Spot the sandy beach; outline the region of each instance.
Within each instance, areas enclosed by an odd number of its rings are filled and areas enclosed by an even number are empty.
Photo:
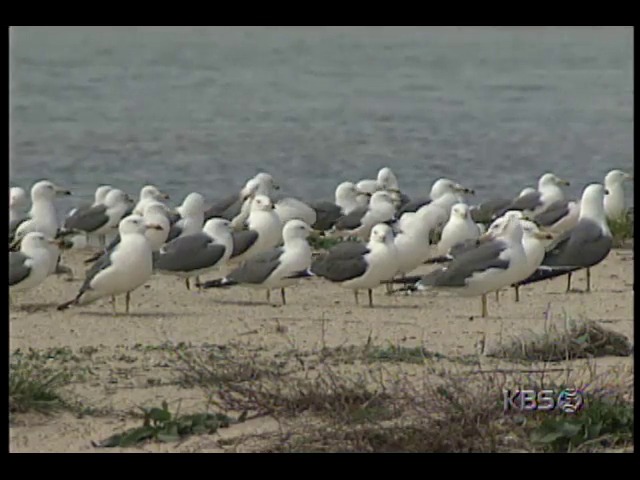
[[[181,386],[175,380],[175,358],[163,345],[183,343],[187,348],[211,345],[241,344],[273,357],[291,350],[310,352],[325,348],[364,344],[416,346],[450,357],[477,354],[477,340],[485,338],[485,350],[503,339],[531,330],[541,330],[548,321],[563,323],[564,319],[591,320],[633,339],[633,250],[613,250],[603,263],[592,269],[592,293],[566,292],[565,277],[521,288],[520,303],[514,302],[514,291],[503,291],[498,304],[493,294],[489,298],[489,318],[480,318],[480,298],[461,298],[445,292],[385,295],[383,286],[374,291],[374,308],[355,305],[352,292],[318,279],[305,280],[287,291],[287,305],[281,307],[279,291],[271,292],[271,304],[266,303],[265,291],[240,288],[187,291],[182,280],[168,276],[153,276],[147,284],[132,294],[131,315],[124,315],[124,298],[118,298],[118,315],[113,315],[109,300],[60,312],[54,306],[75,296],[84,276],[86,251],[65,252],[62,262],[74,270],[75,280],[52,277],[32,292],[12,295],[10,314],[10,351],[48,356],[50,363],[71,368],[78,378],[63,390],[70,397],[86,406],[92,414],[81,415],[65,411],[49,416],[32,413],[14,415],[10,429],[10,450],[16,452],[83,452],[118,451],[155,452],[224,451],[218,440],[275,428],[273,419],[261,418],[220,430],[218,434],[194,436],[181,443],[149,443],[130,448],[98,449],[90,444],[141,422],[129,414],[140,406],[158,406],[164,399],[174,408],[178,402],[183,412],[201,410],[207,400],[200,389]],[[633,376],[633,356],[627,357],[602,357],[595,360],[600,371],[622,369]],[[585,271],[573,276],[573,288],[584,289]],[[361,303],[366,303],[366,294],[361,294]]]

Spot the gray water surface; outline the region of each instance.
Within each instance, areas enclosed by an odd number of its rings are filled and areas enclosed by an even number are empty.
[[[47,177],[73,190],[79,198],[91,197],[97,184],[109,183],[136,195],[143,184],[153,182],[180,201],[189,191],[200,191],[211,201],[240,187],[247,178],[262,170],[272,173],[285,192],[307,199],[331,198],[339,181],[374,178],[379,168],[390,165],[408,194],[425,194],[436,177],[447,176],[476,189],[478,200],[497,195],[515,195],[526,185],[534,186],[540,174],[550,170],[573,181],[568,194],[576,197],[587,183],[600,181],[610,168],[633,169],[633,30],[618,27],[39,27],[12,27],[10,41],[10,183],[28,188],[36,180]]]

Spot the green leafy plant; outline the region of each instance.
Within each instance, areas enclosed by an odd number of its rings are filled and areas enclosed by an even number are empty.
[[[431,352],[422,347],[406,347],[395,345],[390,345],[386,347],[376,347],[369,350],[367,357],[370,361],[393,362],[416,363],[421,364],[427,359],[442,359],[446,356],[437,353]]]
[[[530,438],[533,443],[542,446],[545,450],[555,452],[566,452],[584,449],[590,445],[605,446],[612,446],[632,439],[634,418],[633,406],[629,403],[615,399],[599,398],[587,398],[584,408],[575,415],[559,414],[544,419],[531,433]]]
[[[146,441],[175,442],[191,435],[213,434],[220,428],[227,428],[233,421],[229,416],[217,413],[202,413],[186,415],[173,415],[168,409],[168,403],[164,401],[161,408],[141,408],[144,414],[142,426],[133,428],[121,433],[115,434],[99,443],[93,443],[97,447],[130,447]]]

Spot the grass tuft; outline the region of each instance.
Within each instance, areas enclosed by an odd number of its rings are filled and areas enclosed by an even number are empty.
[[[532,333],[527,336],[515,338],[511,343],[500,345],[487,352],[487,356],[512,360],[537,361],[559,361],[606,356],[628,356],[632,354],[632,347],[626,336],[605,328],[593,321],[584,321],[576,322],[571,320],[564,330],[559,330],[553,323],[541,333]]]

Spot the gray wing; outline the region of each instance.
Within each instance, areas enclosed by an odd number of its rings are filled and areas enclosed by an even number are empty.
[[[513,199],[497,198],[485,201],[476,206],[471,207],[470,211],[471,217],[474,222],[486,223],[490,222],[495,213],[503,210],[511,204]]]
[[[517,198],[511,202],[505,211],[512,210],[533,210],[538,207],[542,205],[541,198],[541,194],[538,190],[534,192],[531,192]]]
[[[32,269],[24,263],[30,258],[21,252],[9,252],[9,287],[24,281],[29,275]]]
[[[545,210],[534,217],[533,221],[540,226],[550,226],[552,225],[564,217],[569,213],[569,209],[568,202],[564,200],[558,200],[549,205]]]
[[[178,238],[182,232],[182,227],[180,226],[176,223],[175,223],[171,225],[167,238],[167,242],[169,242],[173,240]]]
[[[167,212],[167,218],[169,221],[170,225],[173,225],[178,222],[182,218],[181,215],[176,212]]]
[[[429,197],[418,197],[420,198],[413,199],[405,203],[405,204],[399,211],[398,216],[402,215],[402,213],[409,212],[416,212],[422,207],[428,204],[432,201]]]
[[[224,218],[231,221],[240,211],[242,204],[239,194],[236,193],[218,201],[205,211],[205,221],[211,218],[217,217],[218,218]]]
[[[154,260],[154,268],[158,270],[174,272],[188,272],[214,266],[223,256],[225,252],[225,247],[217,243],[205,233],[199,233],[178,238],[166,244],[153,256]]]
[[[274,249],[260,253],[250,258],[239,267],[230,273],[226,278],[234,282],[249,284],[260,284],[267,280],[272,273],[280,264],[280,258],[284,251],[283,247],[279,247]]]
[[[111,256],[112,250],[101,255],[96,262],[92,264],[92,265],[86,273],[85,279],[76,298],[78,298],[86,291],[90,288],[90,282],[96,275],[110,266],[111,266]]]
[[[21,224],[30,219],[31,218],[27,216],[27,217],[21,219],[15,220],[14,221],[9,223],[9,242],[11,242],[14,240],[16,231]]]
[[[348,214],[340,217],[335,224],[335,228],[339,230],[351,230],[357,228],[361,225],[361,221],[368,211],[368,207],[360,207],[355,209]]]
[[[600,226],[594,222],[588,219],[581,219],[576,226],[565,235],[551,250],[547,252],[541,265],[548,266],[562,266],[589,267],[595,265],[603,260],[608,254],[612,246],[612,237],[604,234]]]
[[[508,246],[500,240],[483,243],[457,256],[447,267],[437,270],[426,275],[421,279],[419,283],[426,286],[447,287],[464,287],[468,278],[469,278],[476,272],[480,272],[491,268],[506,269],[509,265],[509,261],[500,259],[499,256]]]
[[[316,223],[312,226],[315,230],[324,231],[329,230],[343,214],[342,209],[335,203],[328,201],[309,202],[310,207],[316,211]]]
[[[98,206],[88,208],[84,207],[77,208],[73,214],[67,217],[64,221],[64,228],[70,230],[79,230],[89,233],[94,231],[105,225],[110,220],[106,212],[108,208],[104,205],[96,205]]]
[[[324,277],[333,282],[341,282],[362,276],[366,272],[368,265],[364,257],[370,251],[366,245],[356,242],[350,242],[349,241],[338,244],[329,250],[329,252],[319,257],[313,263],[310,270],[316,275]]]
[[[241,230],[243,231],[232,232],[233,244],[233,250],[231,256],[233,258],[246,252],[257,240],[259,235],[257,231],[249,230]]]

